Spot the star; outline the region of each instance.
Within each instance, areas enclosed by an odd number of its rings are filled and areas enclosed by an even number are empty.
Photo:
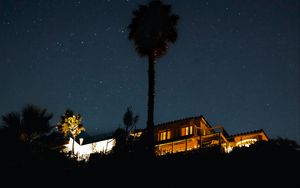
[[[67,98],[72,98],[72,93],[70,91],[67,96]]]
[[[250,114],[258,122],[265,122],[251,126],[259,129],[274,127],[274,130],[266,130],[280,136],[280,125],[287,124],[298,130],[299,120],[298,116],[299,60],[298,30],[299,14],[296,1],[288,1],[280,6],[259,0],[249,1],[193,1],[171,0],[168,4],[172,5],[171,11],[180,16],[177,27],[178,37],[175,43],[171,42],[165,55],[157,58],[155,83],[155,106],[155,122],[163,122],[201,113],[207,116],[214,126],[214,121],[222,119],[221,123],[227,124],[229,130],[234,128],[234,124],[238,124],[242,130],[248,128],[245,117]],[[128,40],[128,26],[133,16],[132,12],[146,1],[114,0],[101,0],[89,1],[75,0],[70,3],[66,1],[35,1],[38,3],[27,3],[30,1],[10,1],[4,4],[0,1],[5,7],[0,7],[0,55],[0,72],[1,98],[8,100],[1,101],[0,109],[1,115],[26,103],[42,103],[53,112],[54,116],[61,113],[61,107],[67,107],[74,101],[74,111],[91,114],[107,109],[107,115],[98,119],[88,118],[84,120],[91,130],[96,127],[113,130],[111,125],[115,124],[116,114],[120,114],[126,104],[135,106],[142,118],[140,124],[144,126],[147,118],[148,61],[147,57],[140,57],[132,41]],[[292,138],[299,138],[292,131]],[[16,6],[16,2],[24,2]],[[247,102],[249,106],[243,106]]]

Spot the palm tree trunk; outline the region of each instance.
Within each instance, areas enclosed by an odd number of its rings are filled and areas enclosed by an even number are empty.
[[[152,53],[148,55],[149,60],[148,69],[148,111],[147,126],[148,142],[150,151],[154,151],[154,105],[155,87],[155,62],[156,60],[154,52],[152,52]]]

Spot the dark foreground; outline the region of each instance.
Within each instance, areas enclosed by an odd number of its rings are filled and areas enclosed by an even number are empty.
[[[286,144],[280,145],[277,143],[260,143],[247,148],[243,148],[235,150],[229,154],[223,154],[218,152],[218,148],[214,148],[182,154],[176,154],[159,157],[149,157],[141,153],[116,153],[108,155],[93,155],[88,162],[77,162],[67,158],[56,151],[52,151],[47,150],[35,152],[27,148],[17,150],[11,149],[7,152],[2,150],[1,155],[1,180],[4,187],[22,186],[23,187],[86,187],[90,186],[97,187],[162,187],[186,187],[191,186],[202,187],[206,186],[215,187],[300,187],[300,152],[298,146]]]

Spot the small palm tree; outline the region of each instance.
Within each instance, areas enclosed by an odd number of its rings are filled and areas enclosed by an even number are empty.
[[[179,17],[178,15],[171,14],[171,6],[163,4],[160,0],[153,0],[147,5],[140,5],[139,9],[133,11],[134,17],[128,27],[129,31],[129,40],[133,40],[136,50],[141,57],[148,56],[148,101],[147,134],[148,139],[150,147],[154,146],[154,136],[153,132],[154,126],[154,106],[155,84],[155,67],[156,59],[166,53],[168,47],[168,43],[174,43],[177,39],[177,34],[176,27]]]
[[[129,136],[129,132],[133,129],[138,121],[139,117],[138,115],[134,115],[132,109],[132,107],[128,107],[123,117],[123,122],[125,126],[125,131],[126,137],[125,139],[127,144]]]
[[[66,136],[70,133],[71,134],[73,138],[72,149],[72,153],[74,156],[74,143],[77,136],[83,131],[85,131],[85,129],[81,123],[81,121],[82,119],[80,114],[74,114],[73,110],[67,109],[61,118],[61,121],[57,124],[57,128],[59,132]]]
[[[53,127],[49,124],[50,119],[54,116],[52,114],[47,112],[47,109],[36,107],[38,106],[32,105],[26,105],[22,110],[21,114],[16,112],[12,112],[2,116],[2,125],[3,123],[5,129],[8,129],[22,141],[31,143],[32,142],[41,136],[45,135],[51,131]]]

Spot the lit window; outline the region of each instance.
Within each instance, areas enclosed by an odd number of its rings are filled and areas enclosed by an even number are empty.
[[[161,132],[160,135],[160,140],[166,140],[166,132]]]
[[[186,136],[186,128],[184,127],[185,128],[181,128],[181,136]]]
[[[169,130],[167,131],[161,132],[160,135],[160,139],[161,141],[164,140],[172,138],[171,137],[171,131]]]
[[[193,133],[193,126],[190,126],[189,129],[189,134],[192,135]]]
[[[167,132],[167,139],[170,139],[171,137],[171,131],[169,129]]]
[[[183,136],[192,135],[193,133],[193,126],[186,126],[188,127],[181,128],[181,136]]]

